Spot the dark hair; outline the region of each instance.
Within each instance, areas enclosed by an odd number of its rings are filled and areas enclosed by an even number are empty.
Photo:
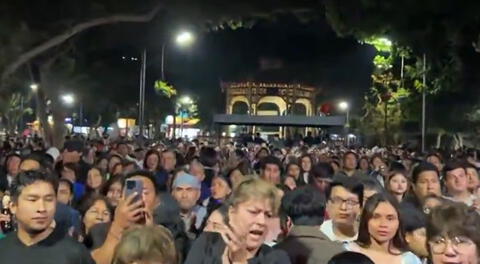
[[[372,218],[375,210],[381,202],[385,202],[390,204],[395,210],[397,214],[399,225],[398,229],[389,246],[389,254],[396,254],[391,251],[392,245],[403,253],[407,251],[407,244],[404,237],[403,225],[400,216],[399,206],[398,202],[394,197],[389,194],[385,192],[381,192],[374,195],[367,200],[363,209],[360,220],[358,238],[356,242],[360,246],[364,248],[368,248],[371,244],[371,237],[368,226],[369,222]]]
[[[37,170],[27,171],[21,172],[15,177],[10,188],[11,197],[13,202],[17,202],[20,195],[23,189],[28,186],[33,184],[38,181],[45,182],[50,184],[54,190],[55,196],[57,192],[58,186],[58,181],[55,177],[50,174],[45,173]]]
[[[17,157],[21,160],[19,161],[22,161],[22,157],[18,154],[14,152],[15,153],[11,153],[6,156],[4,161],[4,165],[5,169],[7,169],[8,163],[9,162],[11,158],[16,157]]]
[[[311,226],[320,225],[323,223],[325,210],[325,200],[321,193],[317,191],[314,187],[308,185],[303,187],[302,187],[286,193],[282,199],[281,204],[281,210],[287,214],[295,225],[306,225]]]
[[[238,158],[242,159],[247,158],[247,156],[245,152],[241,149],[240,148],[236,148],[234,151],[234,153]]]
[[[340,167],[340,164],[338,160],[333,159],[328,163],[331,165],[333,163],[337,165],[337,167]],[[332,167],[333,169],[333,166]]]
[[[291,166],[296,166],[300,168],[301,170],[300,166],[297,161],[292,161],[288,163],[286,167],[286,168],[287,173],[289,169],[290,167]]]
[[[406,170],[405,166],[401,163],[397,161],[391,161],[390,164],[390,171],[402,171],[402,172],[406,171]],[[405,175],[407,175],[406,173]]]
[[[376,179],[371,177],[365,176],[364,176],[360,178],[360,181],[364,188],[364,190],[373,190],[377,192],[378,193],[386,191],[384,189]]]
[[[320,162],[311,167],[310,175],[315,178],[325,178],[332,179],[333,177],[334,171],[332,167],[329,163],[324,162]]]
[[[107,180],[103,186],[101,191],[100,193],[105,196],[107,195],[110,188],[113,184],[118,182],[121,183],[123,189],[125,178],[124,180],[125,176],[122,174],[117,174],[115,175],[114,175]]]
[[[199,153],[200,161],[204,166],[211,167],[215,166],[218,162],[218,154],[214,148],[210,147],[204,147],[202,148],[201,148]]]
[[[58,185],[62,184],[63,183],[68,185],[70,192],[73,196],[74,192],[74,186],[72,182],[66,179],[61,178],[61,179],[58,180]]]
[[[369,157],[363,156],[359,158],[358,162],[357,169],[360,169],[360,165],[362,160],[366,160],[368,165],[369,170],[370,168],[370,162],[368,158]]]
[[[270,156],[268,156],[264,158],[260,161],[260,168],[261,170],[265,170],[267,164],[272,164],[277,165],[280,171],[282,171],[282,166],[281,162],[277,157],[269,155]]]
[[[224,220],[228,218],[228,211],[229,207],[224,203],[210,203],[213,205],[208,208],[207,209],[207,213],[203,220],[202,224],[199,229],[200,233],[204,230],[207,224],[208,219],[214,211],[218,211],[216,212],[220,213]]]
[[[79,206],[78,209],[79,212],[82,217],[83,218],[90,207],[91,207],[98,201],[104,201],[107,206],[107,208],[113,216],[113,208],[110,204],[108,200],[105,196],[96,194],[90,194],[92,195],[85,196],[85,198],[81,201]]]
[[[431,157],[435,157],[438,158],[441,163],[443,163],[443,159],[441,155],[438,153],[431,153],[427,155],[425,159],[426,160]]]
[[[408,204],[402,204],[400,207],[400,217],[402,221],[404,231],[407,233],[413,232],[418,229],[426,227],[426,218],[424,213],[417,208],[412,205]]]
[[[364,187],[360,181],[357,178],[344,176],[338,176],[330,185],[330,186],[326,191],[326,198],[329,199],[331,198],[331,193],[333,189],[334,188],[338,186],[342,187],[346,189],[350,192],[358,196],[359,200],[359,204],[362,205],[363,203],[363,195]]]
[[[123,160],[124,160],[122,156],[115,154],[113,154],[109,156],[108,161],[107,169],[108,173],[112,174],[115,170],[115,168],[118,164],[122,164]],[[119,159],[119,163],[118,163],[110,169],[110,163],[113,158],[115,158]]]
[[[185,161],[187,164],[191,162],[191,161],[196,155],[196,146],[189,146],[186,154],[185,155]]]
[[[341,160],[345,161],[345,160],[348,155],[353,155],[358,161],[358,156],[355,152],[351,151],[347,151],[343,156],[343,159]]]
[[[143,171],[136,171],[128,174],[124,177],[124,181],[123,186],[127,179],[137,176],[139,176],[147,178],[151,181],[155,188],[155,193],[157,196],[160,192],[160,187],[154,174],[148,171],[141,170]]]
[[[443,170],[445,177],[445,181],[447,178],[448,172],[458,169],[463,169],[465,172],[465,162],[464,162],[460,160],[451,160],[447,161],[443,169]]]
[[[380,159],[381,161],[385,163],[385,161],[381,154],[377,154],[379,153],[375,154],[370,158],[370,162],[373,166],[373,161],[376,159]]]
[[[348,252],[343,252],[338,254],[331,258],[327,264],[354,264],[352,263],[359,264],[375,264],[369,257],[363,254],[357,252],[347,251]]]
[[[385,189],[390,192],[391,192],[390,185],[390,183],[393,177],[397,175],[401,175],[406,179],[407,185],[407,189],[403,195],[404,198],[407,195],[411,189],[411,179],[407,176],[407,172],[403,170],[401,170],[391,171],[385,183]]]
[[[267,155],[270,155],[270,151],[269,149],[265,147],[261,147],[257,152],[255,155],[255,158],[258,158],[258,154],[263,150],[267,152]]]
[[[301,165],[302,165],[301,163],[304,158],[308,158],[310,160],[311,166],[312,167],[313,167],[314,163],[312,156],[309,154],[304,154],[300,157],[299,161],[300,167],[303,173],[303,169]],[[310,169],[312,170],[312,168]]]
[[[480,230],[480,215],[473,209],[461,203],[448,203],[435,208],[434,208],[428,216],[426,232],[427,230],[427,241],[437,236],[449,236],[450,238],[458,235],[467,237],[473,241],[477,248],[477,256],[480,255],[479,247],[480,249],[480,233],[477,231]]]
[[[22,158],[21,163],[22,163],[27,160],[32,160],[38,162],[40,167],[42,170],[51,169],[46,163],[45,159],[45,155],[44,153],[36,152],[32,152],[32,153]]]
[[[86,228],[84,224],[83,219],[84,218],[87,211],[98,201],[103,201],[105,204],[111,216],[111,221],[113,221],[113,217],[114,210],[110,203],[109,202],[107,197],[93,193],[89,194],[91,195],[86,195],[79,204],[78,210],[81,216],[81,220],[80,223],[81,227],[80,234],[84,237],[86,237],[84,242],[87,247],[88,247],[92,246],[93,240],[92,242],[92,237],[88,236]]]
[[[157,168],[154,168],[156,172],[157,171],[160,169],[160,165],[161,159],[160,154],[157,150],[153,149],[150,149],[145,155],[145,157],[143,163],[143,167],[145,170],[154,169],[152,168],[148,168],[147,164],[147,160],[150,155],[156,155],[158,157],[158,161]]]
[[[438,178],[439,176],[439,172],[436,166],[431,163],[427,162],[421,162],[413,169],[412,176],[412,180],[413,184],[416,184],[418,180],[420,174],[427,171],[431,171],[436,172]]]

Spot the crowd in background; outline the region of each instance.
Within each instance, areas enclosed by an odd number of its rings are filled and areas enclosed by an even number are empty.
[[[285,143],[276,137],[269,143],[255,135],[223,144],[209,142],[179,140],[174,142],[135,141],[105,138],[93,140],[76,137],[66,138],[63,148],[46,147],[41,138],[8,138],[0,151],[0,195],[2,199],[0,215],[0,263],[188,263],[306,263],[345,264],[349,263],[404,264],[428,263],[439,264],[477,264],[480,252],[480,198],[477,150],[467,149],[445,152],[422,153],[400,146],[366,148],[341,146],[308,138]],[[127,193],[129,181],[141,182],[141,193]]]

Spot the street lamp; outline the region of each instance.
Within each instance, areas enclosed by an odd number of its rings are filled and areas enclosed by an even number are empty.
[[[347,135],[348,135],[349,123],[349,115],[350,107],[348,103],[348,102],[343,101],[339,103],[338,106],[341,110],[346,112],[346,121],[344,129],[345,131],[345,137],[347,145],[348,148],[349,144],[350,141]]]
[[[194,34],[188,31],[184,31],[182,32],[181,32],[176,36],[175,41],[178,46],[184,47],[192,45],[195,39]],[[166,53],[166,44],[165,42],[162,46],[161,72],[162,76],[162,81],[166,81],[165,74],[165,60],[166,56],[165,51]]]
[[[343,111],[347,110],[349,107],[348,103],[343,101],[344,102],[340,102],[339,104],[339,108]]]
[[[192,103],[192,99],[190,97],[186,96],[185,96],[181,98],[180,101],[181,103],[187,105]]]
[[[186,47],[187,46],[192,45],[195,39],[193,33],[192,33],[188,31],[183,31],[178,34],[175,39],[177,45],[182,47]],[[166,81],[165,73],[165,69],[166,51],[167,44],[165,41],[162,46],[161,67],[161,75],[162,81]],[[172,138],[175,139],[176,121],[176,110],[174,109],[173,129]]]
[[[36,92],[38,89],[38,84],[34,83],[33,82],[30,86],[31,90],[34,92]]]
[[[75,101],[75,99],[73,95],[71,94],[64,94],[66,95],[62,95],[61,98],[64,104],[68,105],[69,106],[73,105],[73,104]]]
[[[194,40],[194,37],[192,33],[188,31],[184,31],[180,33],[179,33],[176,38],[176,43],[181,46],[187,46],[192,44]]]

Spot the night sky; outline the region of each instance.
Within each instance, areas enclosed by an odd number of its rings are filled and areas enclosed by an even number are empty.
[[[288,82],[298,82],[319,87],[323,91],[317,99],[318,103],[336,100],[349,100],[354,109],[360,110],[363,96],[371,83],[372,61],[375,51],[371,46],[359,44],[354,38],[339,38],[322,18],[304,25],[292,16],[282,16],[273,21],[260,21],[251,28],[245,28],[234,30],[228,29],[217,31],[200,30],[196,27],[181,27],[175,22],[166,23],[160,20],[144,25],[119,25],[105,27],[94,30],[81,38],[81,47],[87,47],[87,65],[92,65],[101,61],[117,71],[116,82],[120,84],[113,88],[106,88],[107,93],[120,90],[124,100],[133,103],[137,100],[139,62],[122,60],[122,56],[131,57],[139,57],[140,51],[145,47],[148,51],[147,88],[147,103],[162,105],[165,99],[153,92],[153,81],[160,79],[161,51],[162,43],[167,43],[166,79],[178,88],[179,94],[192,96],[198,100],[201,115],[207,122],[213,113],[223,113],[225,102],[219,86],[219,81],[241,81],[246,80],[265,81],[272,80]],[[196,33],[197,40],[191,47],[181,48],[173,44],[174,33],[182,29],[189,29]],[[260,71],[259,61],[262,59],[282,61],[283,68],[264,73]]]

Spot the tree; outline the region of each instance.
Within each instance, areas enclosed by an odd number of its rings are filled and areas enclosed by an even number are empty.
[[[26,106],[29,100],[30,99],[19,93],[11,93],[10,95],[2,98],[0,98],[0,113],[3,123],[7,130],[10,134],[14,134],[20,127],[18,127],[20,121],[24,115],[33,113],[33,110],[29,107]]]
[[[18,72],[23,70],[23,66],[29,65],[38,73],[30,77],[33,82],[42,79],[54,79],[48,68],[53,64],[49,57],[54,57],[69,45],[77,41],[80,36],[84,36],[87,31],[100,26],[123,22],[140,23],[151,21],[159,12],[163,15],[169,13],[182,14],[178,17],[186,18],[193,23],[199,23],[213,29],[228,26],[232,28],[244,26],[245,17],[263,17],[279,11],[286,11],[305,12],[304,6],[311,6],[310,1],[275,1],[271,0],[267,1],[232,2],[228,3],[214,0],[200,2],[194,1],[164,1],[154,0],[136,1],[132,0],[102,1],[97,0],[91,1],[74,0],[66,2],[58,2],[54,5],[48,0],[31,1],[23,0],[8,0],[0,2],[0,16],[5,19],[0,23],[3,34],[0,38],[1,53],[0,66],[0,89],[6,89],[11,81]],[[42,99],[59,97],[50,92],[51,91],[39,91],[39,95]],[[52,101],[52,112],[61,107]],[[49,89],[45,85],[49,82],[44,82],[40,89]],[[38,108],[43,111],[48,110],[43,104]],[[45,118],[42,118],[41,123],[46,127]],[[58,119],[60,122],[60,115],[56,115]],[[46,134],[51,134],[47,128]],[[53,140],[49,135],[49,141]]]
[[[428,127],[449,130],[466,129],[467,120],[463,118],[477,104],[477,100],[468,95],[474,93],[474,87],[478,87],[480,80],[474,73],[470,73],[470,68],[478,67],[480,61],[473,56],[476,51],[472,44],[477,42],[480,31],[480,19],[474,10],[480,9],[480,3],[473,1],[467,2],[435,1],[429,0],[420,2],[411,0],[401,1],[387,1],[375,0],[355,1],[325,0],[326,15],[331,25],[340,36],[354,36],[361,40],[370,38],[374,36],[387,36],[394,41],[397,47],[410,48],[411,56],[414,60],[411,64],[415,75],[423,71],[416,66],[425,52],[427,56],[427,87],[422,87],[433,95],[428,97],[427,107]],[[418,106],[418,91],[420,87],[417,75],[416,82],[411,83],[413,89],[409,99],[415,99]],[[439,111],[445,103],[446,98],[449,102],[446,111]],[[416,111],[417,121],[422,112]],[[413,110],[407,109],[411,118]]]

